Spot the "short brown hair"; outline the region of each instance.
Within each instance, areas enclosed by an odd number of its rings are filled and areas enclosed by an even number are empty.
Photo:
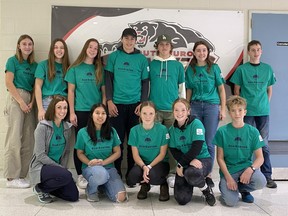
[[[68,101],[64,96],[58,95],[54,95],[52,100],[49,105],[45,114],[45,119],[48,121],[54,121],[55,117],[55,107],[58,102],[62,101],[66,101],[67,103],[67,113],[64,119],[65,120],[67,121],[68,120],[69,112],[69,105]]]
[[[262,47],[262,45],[260,41],[256,40],[253,40],[249,42],[247,46],[247,50],[250,51],[251,46],[256,45],[260,45],[261,49]]]
[[[236,95],[233,95],[229,97],[226,103],[226,105],[228,109],[229,112],[231,108],[231,107],[235,105],[242,106],[244,106],[245,110],[247,105],[246,99],[245,99],[241,97]]]

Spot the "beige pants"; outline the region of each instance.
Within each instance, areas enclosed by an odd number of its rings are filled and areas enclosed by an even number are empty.
[[[7,118],[8,126],[4,147],[4,170],[3,174],[5,178],[22,178],[26,177],[29,168],[29,164],[32,156],[34,145],[35,116],[33,109],[30,113],[26,114],[22,111],[19,105],[13,97],[8,93],[4,114]],[[27,105],[31,99],[31,94],[26,91],[21,89],[17,89],[21,96]]]

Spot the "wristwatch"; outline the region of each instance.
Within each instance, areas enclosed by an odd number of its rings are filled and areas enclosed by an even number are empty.
[[[251,165],[250,167],[253,171],[254,173],[256,169],[256,168]]]
[[[148,168],[151,169],[152,169],[152,166],[151,165],[147,165]]]

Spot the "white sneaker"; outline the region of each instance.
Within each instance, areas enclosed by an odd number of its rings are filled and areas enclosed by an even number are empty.
[[[30,186],[29,182],[28,184],[24,179],[14,179],[10,181],[7,181],[6,183],[6,187],[9,188],[29,188]]]
[[[81,189],[85,189],[86,188],[88,183],[86,179],[82,176],[84,175],[79,175],[77,181],[77,186]]]
[[[169,174],[167,180],[167,182],[170,188],[174,188],[175,180],[175,174]]]

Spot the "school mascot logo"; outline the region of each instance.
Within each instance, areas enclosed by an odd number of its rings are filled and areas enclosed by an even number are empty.
[[[138,21],[134,23],[128,23],[128,27],[133,28],[137,33],[137,37],[136,48],[140,49],[143,54],[148,58],[152,59],[156,55],[156,51],[154,45],[157,40],[158,36],[163,34],[167,35],[171,38],[171,42],[173,46],[173,55],[180,61],[184,64],[190,61],[193,56],[192,49],[195,42],[200,41],[204,41],[208,44],[210,52],[210,57],[213,63],[218,61],[219,57],[215,52],[215,46],[211,43],[209,39],[205,38],[203,34],[198,31],[188,27],[184,27],[178,23],[174,22],[167,22],[163,20],[145,20],[143,21]],[[103,57],[118,49],[116,48],[121,45],[121,37],[118,41],[112,42],[106,42],[101,44],[101,49]]]

